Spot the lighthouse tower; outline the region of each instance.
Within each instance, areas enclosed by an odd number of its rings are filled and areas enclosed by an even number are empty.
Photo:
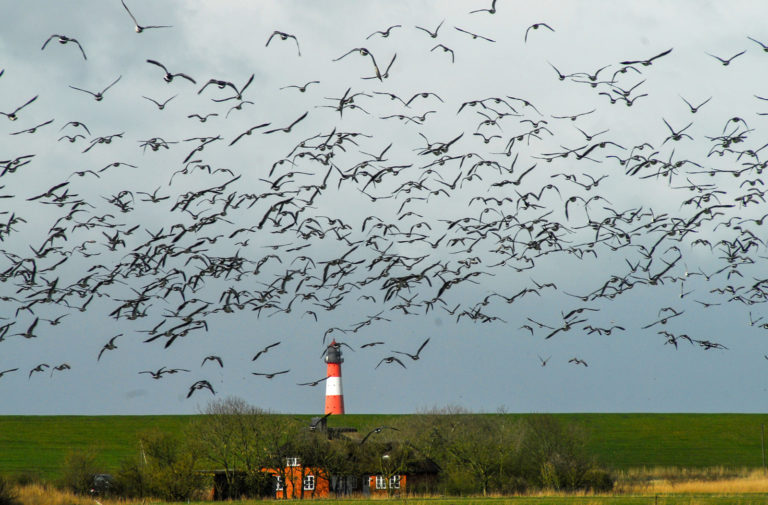
[[[324,359],[327,364],[326,395],[325,404],[325,414],[331,414],[335,415],[344,414],[344,405],[341,378],[341,363],[343,363],[342,354],[340,348],[342,345],[333,340],[326,349]]]

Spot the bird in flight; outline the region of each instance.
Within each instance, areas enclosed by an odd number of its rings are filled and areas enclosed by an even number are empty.
[[[439,31],[445,20],[442,20],[438,25],[434,30],[435,31],[431,31],[425,28],[419,26],[415,26],[415,28],[423,31],[427,33],[432,39],[437,38],[438,34]]]
[[[674,49],[671,48],[650,58],[643,60],[635,60],[621,61],[620,64],[627,65],[640,64],[644,66],[650,66],[653,62],[655,60],[664,56],[668,55]]]
[[[263,132],[265,134],[269,134],[282,131],[282,132],[289,133],[293,127],[294,126],[301,121],[308,115],[308,111],[307,111],[292,123],[288,126],[283,128],[279,128],[273,129]]]
[[[526,30],[524,38],[524,42],[527,42],[527,38],[531,29],[536,30],[537,30],[541,27],[544,27],[548,29],[553,32],[555,32],[555,31],[552,27],[547,24],[542,22],[543,23],[536,23],[529,26]]]
[[[319,81],[313,80],[315,81],[310,81],[303,85],[288,85],[280,88],[280,91],[281,90],[292,88],[296,88],[302,93],[306,92],[307,88],[312,84],[318,84],[321,82]]]
[[[269,46],[269,45],[272,40],[276,35],[280,37],[280,39],[284,41],[288,39],[288,38],[292,38],[295,42],[297,47],[298,56],[301,56],[301,52],[300,50],[299,43],[295,35],[290,34],[283,32],[275,30],[270,36],[266,42],[265,47]]]
[[[281,343],[282,342],[276,342],[267,346],[263,349],[258,352],[252,359],[252,361],[254,361],[260,357],[263,354],[267,353],[269,349],[275,347]]]
[[[38,372],[43,372],[45,368],[50,368],[50,366],[49,365],[45,363],[41,363],[35,367],[30,370],[29,374],[28,379],[31,379],[32,374]]]
[[[218,363],[218,364],[222,369],[223,367],[223,361],[221,357],[214,355],[209,355],[203,359],[202,363],[201,364],[201,368],[207,362],[209,361]]]
[[[5,374],[13,372],[18,370],[18,368],[11,368],[13,369],[9,369],[2,371],[0,371],[0,378],[2,378]]]
[[[369,56],[374,66],[376,76],[381,82],[382,78],[381,73],[374,56],[368,49],[363,47],[355,48],[350,50],[341,56],[331,61],[335,62],[344,58],[350,54],[357,52],[363,56]]]
[[[739,56],[740,56],[747,52],[744,50],[734,55],[729,58],[725,59],[710,53],[705,53],[712,57],[718,60],[722,63],[723,66],[728,66],[731,62],[733,60]]]
[[[452,63],[455,63],[455,55],[453,50],[442,44],[437,44],[429,51],[432,52],[436,49],[440,48],[441,49],[445,52],[450,53],[452,61]]]
[[[117,345],[115,343],[116,339],[124,334],[121,333],[117,335],[116,335],[109,340],[102,348],[99,353],[97,359],[97,361],[99,361],[103,353],[108,350],[112,350],[117,349]]]
[[[399,429],[393,427],[385,426],[381,426],[375,428],[366,434],[364,438],[361,440],[360,445],[363,445],[365,442],[371,435],[381,433],[384,429],[388,429],[396,431],[399,431]]]
[[[681,95],[681,99],[689,106],[690,112],[695,114],[702,106],[709,102],[712,98],[711,96],[707,99],[698,105],[694,106],[687,100],[683,97]]]
[[[199,380],[193,384],[190,388],[186,398],[190,398],[195,391],[203,389],[208,389],[212,394],[216,394],[210,383],[206,380]]]
[[[262,376],[263,376],[268,379],[271,379],[277,375],[284,374],[290,372],[290,371],[291,370],[287,369],[286,370],[278,371],[279,372],[266,373],[252,372],[253,375]]]
[[[73,86],[69,86],[70,88],[84,92],[92,95],[97,102],[103,100],[104,93],[117,83],[121,78],[123,76],[120,76],[105,88],[99,92],[95,93],[91,91],[80,88]]]
[[[402,361],[398,359],[399,358],[393,356],[389,356],[384,358],[379,362],[375,368],[376,369],[383,363],[385,363],[390,364],[394,362],[399,364],[400,365],[404,368],[406,368]]]
[[[195,80],[189,76],[183,73],[170,73],[165,65],[155,60],[147,59],[146,62],[157,66],[161,68],[165,73],[163,78],[167,83],[171,83],[175,77],[181,77],[188,80],[194,84],[196,84]]]
[[[320,379],[314,381],[303,383],[297,383],[297,385],[304,386],[312,386],[312,387],[316,386],[320,383],[328,379],[328,376],[327,376]]]
[[[573,363],[576,365],[583,365],[584,367],[588,367],[588,366],[587,362],[579,358],[575,357],[569,360],[569,363]]]
[[[366,37],[366,40],[371,38],[372,37],[377,34],[381,35],[381,37],[385,38],[389,37],[390,34],[392,29],[397,28],[402,26],[398,24],[399,25],[393,25],[384,30],[379,30],[372,33]]]
[[[63,45],[72,42],[76,44],[80,50],[84,60],[88,60],[87,59],[86,55],[82,46],[76,39],[63,35],[53,34],[45,41],[40,50],[44,50],[47,45],[52,39],[56,38],[59,43]]]
[[[145,96],[141,96],[144,98],[150,101],[155,104],[158,108],[160,110],[164,110],[165,106],[173,99],[179,95],[174,95],[163,102],[159,102],[152,98]]]
[[[172,26],[166,25],[151,25],[143,26],[138,23],[135,17],[131,12],[128,7],[123,0],[120,0],[123,6],[131,18],[134,24],[134,29],[136,33],[142,33],[145,29],[165,28],[169,28]]]
[[[0,112],[0,114],[6,116],[9,120],[14,121],[18,119],[17,113],[21,110],[35,101],[38,97],[38,94],[25,103],[9,113],[4,112]]]
[[[414,361],[419,359],[420,352],[421,352],[430,340],[430,338],[427,338],[421,345],[415,354],[411,354],[406,352],[398,351],[391,351],[396,353],[405,355],[409,357]]]
[[[473,11],[468,12],[471,14],[481,12],[487,12],[490,14],[495,14],[496,12],[496,6],[497,0],[492,0],[491,6],[490,8],[473,10]]]
[[[243,137],[247,135],[251,135],[253,131],[270,125],[272,123],[262,123],[262,124],[254,126],[245,131],[236,137],[229,145],[230,146],[234,145],[237,142]]]
[[[474,39],[482,39],[491,42],[495,42],[495,40],[489,38],[469,31],[458,27],[454,26],[455,29],[460,32],[465,33],[469,35]]]

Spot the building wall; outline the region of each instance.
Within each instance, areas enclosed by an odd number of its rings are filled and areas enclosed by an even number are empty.
[[[290,499],[307,498],[327,498],[330,494],[330,484],[325,472],[321,469],[315,468],[307,468],[300,466],[288,466],[281,472],[274,469],[269,469],[265,470],[276,478],[284,476],[283,489],[275,491],[275,497],[279,499],[284,498]],[[307,476],[314,476],[314,489],[304,489],[304,481]]]
[[[275,478],[284,477],[281,490],[275,490],[275,499],[298,499],[327,498],[332,496],[329,476],[320,468],[305,468],[301,466],[287,466],[282,473],[275,469],[264,469]],[[405,493],[407,479],[406,475],[397,475],[397,484],[384,477],[375,475],[367,475],[362,482],[364,489],[357,489],[365,495],[378,496],[397,495]],[[304,489],[304,479],[310,475],[314,477],[314,489],[310,490]]]
[[[397,495],[398,494],[405,493],[407,476],[405,475],[398,475],[396,477],[399,482],[395,485],[383,476],[371,475],[368,478],[368,486],[370,494],[384,496],[391,494]]]

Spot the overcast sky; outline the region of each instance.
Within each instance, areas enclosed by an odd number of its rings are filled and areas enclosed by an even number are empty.
[[[476,411],[547,412],[765,412],[768,322],[760,280],[768,278],[763,168],[768,89],[768,54],[756,40],[768,44],[767,8],[758,2],[495,2],[495,13],[469,11],[490,8],[490,2],[366,2],[126,1],[139,25],[165,25],[138,32],[120,1],[42,2],[3,2],[0,23],[0,111],[18,119],[0,118],[0,273],[0,328],[0,371],[17,369],[0,376],[0,414],[170,414],[198,412],[214,396],[205,388],[186,398],[195,381],[207,380],[218,396],[236,395],[257,406],[282,412],[321,413],[325,386],[298,386],[326,376],[321,354],[332,337],[344,343],[343,385],[348,413],[405,413],[454,404]],[[422,279],[393,290],[394,280],[433,266]],[[240,271],[216,270],[228,258],[245,261]],[[413,354],[429,338],[417,361],[396,351]],[[151,378],[161,367],[184,370]],[[85,90],[97,93],[116,81],[98,101]],[[270,379],[253,374],[287,371]],[[173,79],[149,59],[165,64]],[[254,361],[261,348],[280,341]],[[714,204],[711,216],[697,213]]]

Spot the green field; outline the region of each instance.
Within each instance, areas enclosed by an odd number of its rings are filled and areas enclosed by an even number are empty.
[[[603,466],[618,470],[640,467],[670,466],[696,468],[720,466],[734,468],[750,467],[757,468],[762,465],[761,438],[761,424],[768,422],[768,415],[756,414],[554,414],[561,420],[581,426],[587,434],[589,450]],[[154,428],[164,431],[181,431],[195,416],[1,416],[0,421],[0,474],[33,473],[45,478],[56,478],[68,451],[79,449],[96,451],[105,471],[114,471],[122,460],[139,452],[137,433]],[[349,426],[365,430],[375,426],[396,423],[396,415],[346,415],[329,417],[329,426]],[[525,414],[502,414],[515,419]],[[307,419],[311,416],[288,415]]]

